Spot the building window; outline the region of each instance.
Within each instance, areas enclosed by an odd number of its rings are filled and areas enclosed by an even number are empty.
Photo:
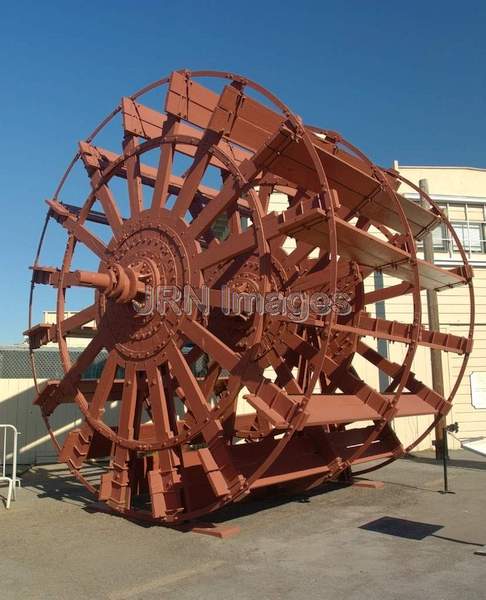
[[[439,252],[449,252],[449,247],[448,230],[444,225],[440,225],[432,231],[432,236],[434,251]]]
[[[447,228],[441,224],[432,231],[433,248],[435,252],[441,252],[439,253],[449,252],[450,241]],[[417,248],[419,251],[423,251],[423,242],[418,240],[417,244]]]
[[[451,202],[439,204],[440,208],[444,211],[464,248],[465,252],[470,256],[480,253],[486,253],[486,220],[485,216],[486,204],[474,204]],[[438,253],[446,253],[452,258],[454,254],[458,253],[457,246],[449,230],[443,225],[439,225],[432,233],[434,251]],[[416,246],[419,251],[423,249],[423,244],[420,241]]]
[[[484,223],[472,222],[460,222],[452,221],[452,225],[460,240],[466,252],[470,253],[481,253],[485,251],[485,238]],[[456,245],[454,242],[454,251],[458,251]]]

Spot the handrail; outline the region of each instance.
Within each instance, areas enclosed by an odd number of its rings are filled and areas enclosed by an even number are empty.
[[[2,459],[0,465],[0,481],[8,481],[8,488],[6,504],[6,509],[10,508],[11,499],[16,500],[16,485],[20,486],[20,479],[17,478],[17,439],[20,434],[15,426],[8,424],[0,424],[0,430],[3,430]],[[12,450],[10,454],[12,457],[12,468],[11,477],[7,476],[7,440],[8,436],[7,434],[8,430],[12,430]]]

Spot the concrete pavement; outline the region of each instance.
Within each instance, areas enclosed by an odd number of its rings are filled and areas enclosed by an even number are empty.
[[[217,521],[240,525],[240,535],[224,540],[157,527],[142,526],[105,514],[88,512],[89,497],[61,466],[35,467],[23,476],[24,487],[9,512],[0,505],[0,599],[80,599],[137,600],[169,598],[178,599],[297,599],[306,598],[360,600],[374,599],[481,600],[486,599],[486,557],[473,554],[486,542],[486,462],[464,452],[453,452],[449,486],[456,494],[442,495],[442,469],[426,454],[399,461],[373,475],[385,482],[384,490],[336,487],[308,498],[271,498],[233,507],[217,517]]]

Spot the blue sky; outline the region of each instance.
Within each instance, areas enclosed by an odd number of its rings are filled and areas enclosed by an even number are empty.
[[[482,2],[334,2],[305,0],[253,1],[240,2],[119,0],[71,2],[47,1],[3,3],[0,25],[0,123],[3,140],[0,164],[3,215],[0,223],[1,313],[0,343],[19,342],[26,323],[29,271],[45,210],[44,198],[49,197],[79,141],[123,96],[177,68],[226,70],[246,75],[268,87],[308,122],[340,131],[380,164],[391,165],[393,158],[404,164],[433,164],[486,166],[485,144],[486,134],[486,4]]]

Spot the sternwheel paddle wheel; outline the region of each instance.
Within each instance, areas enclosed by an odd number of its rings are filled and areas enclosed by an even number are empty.
[[[428,209],[398,194],[400,174],[379,168],[336,133],[307,126],[271,93],[248,79],[227,73],[178,71],[124,99],[81,144],[48,205],[48,212],[33,270],[28,334],[35,377],[36,357],[42,346],[57,344],[64,373],[62,379],[39,384],[36,400],[60,458],[99,500],[125,515],[172,523],[194,519],[269,486],[284,485],[310,489],[364,463],[383,464],[406,452],[392,426],[393,418],[429,414],[431,423],[418,442],[449,409],[471,350],[472,326],[467,338],[430,330],[421,323],[421,291],[469,285],[473,323],[471,269],[447,218],[427,195]],[[449,398],[444,398],[416,378],[411,369],[415,352],[419,345],[463,355],[463,363]],[[417,257],[417,244],[440,222],[449,227],[464,260],[460,267],[442,268]],[[33,297],[40,284],[55,288],[57,323],[32,325]],[[411,319],[406,324],[371,316],[374,303],[402,296],[409,299]],[[382,356],[373,344],[379,338],[403,345],[403,359],[399,364]],[[66,406],[77,409],[76,426],[68,431],[51,423]],[[384,372],[391,379],[388,389],[381,393],[366,380],[369,369]],[[365,284],[378,270],[391,284],[375,291]],[[89,338],[83,348],[73,355],[71,338]],[[66,235],[63,253],[58,253],[62,231]],[[45,250],[51,237],[55,249]],[[94,363],[102,367],[92,376]]]

